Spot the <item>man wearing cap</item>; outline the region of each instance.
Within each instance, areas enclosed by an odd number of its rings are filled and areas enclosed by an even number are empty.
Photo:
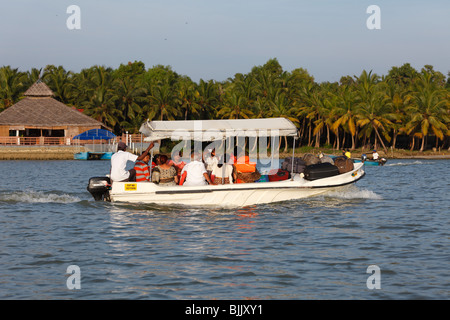
[[[373,160],[378,160],[379,159],[379,155],[375,149],[374,148],[372,156]]]
[[[135,169],[126,170],[126,166],[128,161],[134,162],[143,160],[148,154],[153,147],[155,143],[151,142],[147,149],[139,156],[126,151],[127,145],[123,142],[118,142],[118,152],[114,153],[111,157],[111,177],[112,181],[135,181],[136,175]]]

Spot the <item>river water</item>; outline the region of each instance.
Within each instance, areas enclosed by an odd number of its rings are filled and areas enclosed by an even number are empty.
[[[450,160],[391,160],[383,167],[366,167],[367,176],[356,184],[327,195],[303,200],[235,209],[170,207],[94,202],[86,188],[89,177],[107,174],[109,161],[0,161],[0,299],[156,299],[160,300],[211,299],[272,299],[276,300],[321,299],[449,299],[449,270]],[[67,270],[72,264],[78,266],[78,271]]]

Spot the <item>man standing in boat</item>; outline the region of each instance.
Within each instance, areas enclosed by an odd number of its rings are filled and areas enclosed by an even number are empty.
[[[126,151],[127,145],[123,142],[118,142],[118,151],[111,156],[111,181],[135,181],[136,177],[136,171],[134,168],[126,171],[126,166],[128,161],[134,162],[143,160],[148,154],[150,150],[154,147],[154,143],[152,141],[147,149],[139,156]]]

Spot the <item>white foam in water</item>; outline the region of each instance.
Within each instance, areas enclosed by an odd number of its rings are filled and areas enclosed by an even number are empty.
[[[66,194],[60,195],[51,193],[49,194],[39,191],[20,191],[22,192],[17,192],[6,194],[0,195],[0,201],[10,201],[30,203],[69,203],[78,202],[81,200],[77,197],[71,196]]]
[[[413,162],[406,162],[390,163],[386,163],[385,166],[401,166],[416,165],[423,164],[423,162],[418,160],[417,160]]]
[[[382,198],[381,196],[370,190],[360,189],[356,188],[358,187],[354,187],[352,188],[348,188],[337,191],[331,191],[326,193],[327,198],[328,197],[344,199],[364,199],[381,200]]]

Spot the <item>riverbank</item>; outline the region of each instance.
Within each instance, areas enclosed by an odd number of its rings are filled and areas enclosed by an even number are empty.
[[[0,146],[0,160],[73,160],[75,153],[84,151],[84,147],[76,146]]]
[[[427,150],[422,152],[414,150],[414,151],[399,149],[395,150],[390,150],[386,153],[382,150],[377,150],[380,156],[389,159],[450,159],[450,151],[446,149],[444,150]],[[305,147],[300,147],[295,150],[295,156],[302,156],[307,153],[315,154],[318,155],[321,151],[325,154],[333,155],[337,156],[342,155],[342,151],[337,151],[337,150],[321,148]],[[366,154],[370,158],[373,150],[367,150],[357,149],[352,151],[351,152],[352,158],[361,158],[362,154]],[[288,150],[288,152],[284,152],[280,151],[280,158],[291,157],[292,155],[292,150]]]
[[[84,147],[76,146],[0,146],[0,160],[74,160],[74,154],[78,152],[84,152]],[[387,154],[382,150],[378,150],[379,155],[388,159],[450,159],[450,150],[428,150],[423,152],[398,149],[396,150],[389,150]],[[300,147],[295,150],[295,157],[301,157],[305,154],[310,153],[318,155],[321,152],[332,155],[341,155],[342,152],[331,149],[307,147]],[[351,152],[353,158],[361,158],[362,154],[366,154],[370,158],[371,150],[362,151],[360,148]],[[280,149],[279,156],[281,159],[292,156],[292,150],[288,149],[287,153]]]

